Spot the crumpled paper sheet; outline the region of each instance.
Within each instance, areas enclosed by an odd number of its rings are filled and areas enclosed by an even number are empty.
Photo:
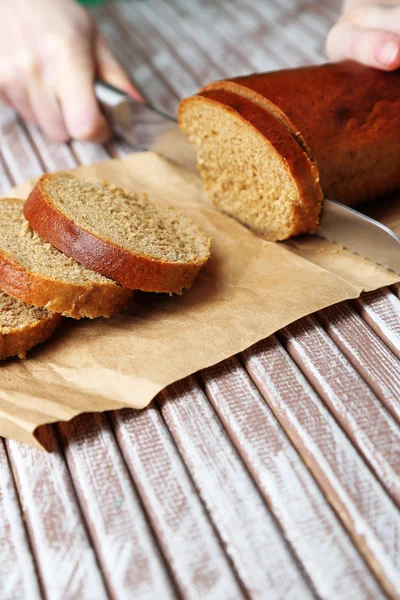
[[[363,289],[370,290],[400,281],[400,277],[363,259],[314,237],[278,244],[264,241],[229,217],[213,209],[207,200],[200,180],[196,174],[174,164],[151,151],[72,170],[77,176],[89,179],[106,180],[129,189],[147,193],[156,200],[176,206],[193,219],[212,237],[212,257],[191,288],[181,296],[174,296],[138,293],[130,309],[111,319],[65,321],[65,325],[46,343],[31,351],[25,361],[11,359],[0,363],[0,435],[40,447],[34,431],[43,424],[70,419],[83,412],[112,410],[124,407],[143,408],[165,387],[171,383],[239,352],[301,317],[338,302],[359,296]],[[11,190],[10,195],[25,198],[32,185],[32,181]],[[399,222],[400,207],[397,203],[395,219]]]

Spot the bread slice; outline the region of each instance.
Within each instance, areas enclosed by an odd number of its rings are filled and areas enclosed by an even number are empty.
[[[108,317],[125,307],[134,293],[124,288],[113,281],[87,269],[77,262],[69,258],[46,242],[32,231],[22,212],[24,201],[17,199],[0,199],[0,289],[25,302],[37,306],[75,318],[86,317],[94,318],[101,316]]]
[[[325,195],[350,205],[354,205],[400,189],[400,71],[385,72],[350,61],[250,75],[212,83],[201,91],[224,90],[237,94],[260,106],[285,125],[319,169],[322,189]]]
[[[16,355],[20,358],[25,358],[27,352],[36,345],[48,339],[61,323],[62,316],[56,313],[50,312],[43,308],[34,307],[23,302],[8,295],[4,292],[0,291],[0,359],[4,359]]]
[[[42,176],[30,194],[24,206],[24,214],[33,229],[43,238],[60,250],[89,268],[110,278],[131,289],[155,292],[181,293],[182,289],[190,287],[195,277],[210,255],[210,240],[192,221],[174,209],[149,200],[146,196],[126,191],[114,185],[82,181],[68,174],[56,173]]]
[[[246,98],[228,91],[218,89],[206,91],[182,101],[179,106],[178,119],[181,128],[198,153],[198,164],[207,192],[216,206],[247,225],[268,240],[284,240],[291,236],[313,231],[317,228],[322,199],[318,170],[309,156],[300,146],[286,127],[261,107]]]

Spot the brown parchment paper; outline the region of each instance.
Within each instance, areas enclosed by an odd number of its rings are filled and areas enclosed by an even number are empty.
[[[40,447],[34,431],[41,424],[70,419],[82,412],[111,410],[123,407],[143,408],[167,385],[243,350],[298,318],[343,300],[357,297],[363,289],[371,290],[400,280],[398,276],[317,238],[306,238],[283,244],[266,243],[229,217],[213,209],[206,200],[200,179],[196,174],[174,164],[152,152],[146,152],[73,170],[78,177],[110,181],[130,189],[146,192],[154,199],[176,206],[199,223],[212,238],[212,257],[191,288],[180,297],[138,293],[130,309],[114,318],[76,321],[68,320],[52,339],[29,353],[26,361],[11,359],[0,363],[0,435]],[[32,182],[11,190],[10,195],[26,197]],[[392,213],[393,222],[399,223],[400,207],[395,203]]]

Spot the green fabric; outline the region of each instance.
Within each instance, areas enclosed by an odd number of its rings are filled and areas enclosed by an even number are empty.
[[[78,2],[84,5],[89,6],[102,3],[105,0],[78,0]]]

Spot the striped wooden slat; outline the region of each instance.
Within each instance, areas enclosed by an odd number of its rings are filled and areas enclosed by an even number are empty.
[[[163,73],[159,72],[152,62],[151,56],[142,53],[140,48],[136,45],[136,39],[131,36],[125,26],[115,9],[111,10],[107,10],[107,5],[100,6],[100,10],[95,10],[98,17],[98,23],[103,33],[106,37],[112,49],[116,56],[127,71],[143,97],[150,100],[153,105],[163,109],[167,112],[173,113],[177,102],[176,97]]]
[[[320,313],[319,317],[325,329],[343,354],[355,368],[393,415],[400,423],[400,360],[395,356],[347,303],[342,303],[324,310]],[[400,332],[400,301],[398,301],[398,312],[394,310],[388,314],[386,331],[392,332],[390,317],[393,317],[394,325]],[[379,417],[376,410],[369,412],[372,427],[376,428],[376,421]],[[394,442],[378,429],[376,435],[386,439],[389,446]],[[400,474],[400,452],[397,458],[397,467]],[[385,308],[392,308],[390,302],[385,302]],[[383,414],[379,406],[375,403],[378,413]],[[370,311],[375,319],[376,319],[376,311]],[[396,426],[397,435],[400,435],[399,430]],[[365,300],[361,300],[361,307]],[[394,301],[398,300],[393,295]],[[370,408],[368,403],[366,410]],[[396,448],[396,442],[392,446]],[[370,438],[372,444],[374,439]]]
[[[397,424],[362,378],[346,359],[340,350],[329,338],[313,317],[307,317],[285,328],[283,332],[289,351],[350,438],[374,470],[378,477],[396,500],[400,503],[400,454],[396,449],[400,448],[400,430]],[[326,310],[326,321],[328,328],[339,338],[339,332],[348,339],[347,344],[342,342],[343,347],[351,348],[352,355],[359,355],[357,345],[350,340],[363,335],[362,326],[358,331],[358,316],[348,311],[344,304]],[[389,382],[393,405],[395,402],[395,390],[400,388],[395,374]],[[335,317],[339,314],[342,321],[335,329]],[[378,373],[379,384],[384,377],[384,369],[382,374]],[[369,347],[372,355],[373,347],[370,342]],[[368,374],[374,381],[374,373]],[[349,324],[349,313],[353,323]],[[359,346],[367,342],[360,340]]]
[[[284,543],[276,525],[214,411],[193,377],[169,387],[162,396],[161,409],[164,418],[199,492],[201,498],[248,594],[253,598],[264,598],[266,589],[270,590],[271,596],[279,598],[308,598],[309,593],[291,555]]]
[[[20,183],[32,177],[37,177],[43,173],[44,168],[29,139],[23,126],[15,116],[1,126],[0,139],[0,153],[14,183]]]
[[[386,346],[390,348],[395,355],[400,359],[400,301],[390,290],[386,288],[362,295],[355,303],[363,318],[366,322],[384,342]]]
[[[175,60],[177,68],[182,72],[187,73],[187,80],[183,86],[178,89],[179,95],[194,93],[205,78],[212,80],[220,78],[223,73],[221,68],[214,59],[210,57],[201,44],[193,42],[193,32],[189,33],[182,27],[176,28],[176,11],[166,2],[160,2],[158,12],[154,11],[145,3],[139,3],[135,12],[135,20],[139,26],[150,21],[157,32],[157,36],[154,40],[155,48],[160,52],[168,53]]]
[[[221,19],[221,11],[211,10],[216,5],[204,6],[204,2],[194,1],[196,11],[184,0],[175,0],[173,6],[166,0],[162,0],[162,7],[169,12],[169,17],[172,22],[178,18],[181,26],[189,38],[191,45],[197,47],[201,53],[206,55],[208,61],[212,61],[213,69],[217,68],[221,73],[220,77],[234,73],[238,75],[247,72],[251,69],[251,64],[248,59],[237,46],[236,37],[230,36],[224,14]],[[206,82],[205,78],[202,83]]]
[[[157,47],[151,44],[152,35],[140,28],[135,23],[134,16],[130,16],[129,12],[125,12],[125,4],[118,4],[112,10],[106,6],[104,7],[114,24],[114,29],[119,32],[119,38],[121,44],[121,35],[124,46],[124,55],[127,57],[138,49],[141,53],[143,57],[143,64],[150,63],[156,79],[164,84],[162,94],[167,104],[168,105],[161,107],[170,112],[172,106],[176,106],[180,88],[187,86],[188,79],[186,74],[171,61],[167,64],[169,57],[167,53],[159,51]],[[148,76],[148,70],[143,70],[136,74],[135,82],[137,81],[140,89],[144,91],[144,94],[153,100],[153,92],[154,84],[147,88],[140,82],[143,75]],[[173,73],[174,77],[170,77],[169,69],[173,69]]]
[[[41,596],[30,547],[27,538],[12,474],[4,443],[0,438],[0,545],[1,549],[0,556],[0,597],[4,600],[15,600],[19,598],[29,598],[33,600],[39,600]]]
[[[380,593],[377,585],[332,511],[308,470],[290,443],[281,427],[239,361],[235,358],[204,371],[202,377],[207,395],[269,506],[298,559],[307,574],[319,598],[347,598],[350,585],[352,592],[352,598],[379,597]],[[289,376],[281,372],[283,378]]]
[[[51,453],[30,448],[18,442],[8,441],[7,446],[30,539],[42,585],[49,600],[72,600],[76,598],[84,600],[100,600],[108,598],[101,574],[85,527],[65,460],[52,428],[47,427],[41,429],[41,440]]]
[[[74,140],[70,142],[70,147],[78,163],[84,165],[88,165],[97,162],[108,160],[110,156],[105,147],[99,144],[94,143],[90,142],[83,142]]]
[[[400,538],[400,513],[378,482],[318,396],[286,352],[273,336],[244,353],[244,363],[249,373],[277,418],[341,519],[351,536],[386,589],[393,595],[400,593],[400,582],[398,576],[400,564],[399,542]],[[291,347],[295,346],[298,354],[300,334],[296,334],[295,327],[300,327],[301,333],[305,328],[311,338],[315,327],[313,322],[307,329],[303,319],[301,324],[285,331],[285,337],[290,340]],[[325,360],[325,370],[329,371],[329,361]],[[314,361],[318,366],[318,354]]]
[[[159,553],[117,444],[104,415],[92,414],[82,416],[59,426],[67,463],[89,533],[93,542],[107,587],[113,598],[120,600],[129,599],[137,597],[150,600],[156,598],[173,598],[174,594],[164,565]]]
[[[26,124],[26,131],[30,138],[31,143],[35,150],[37,155],[39,155],[43,164],[48,171],[64,170],[73,168],[77,166],[77,162],[67,144],[50,142],[44,135],[36,125]]]
[[[138,412],[123,410],[113,414],[113,421],[118,442],[146,510],[153,529],[171,570],[179,592],[183,597],[196,599],[202,597],[219,600],[221,598],[241,598],[242,594],[228,560],[213,529],[208,517],[160,413],[153,404],[144,411]]]

